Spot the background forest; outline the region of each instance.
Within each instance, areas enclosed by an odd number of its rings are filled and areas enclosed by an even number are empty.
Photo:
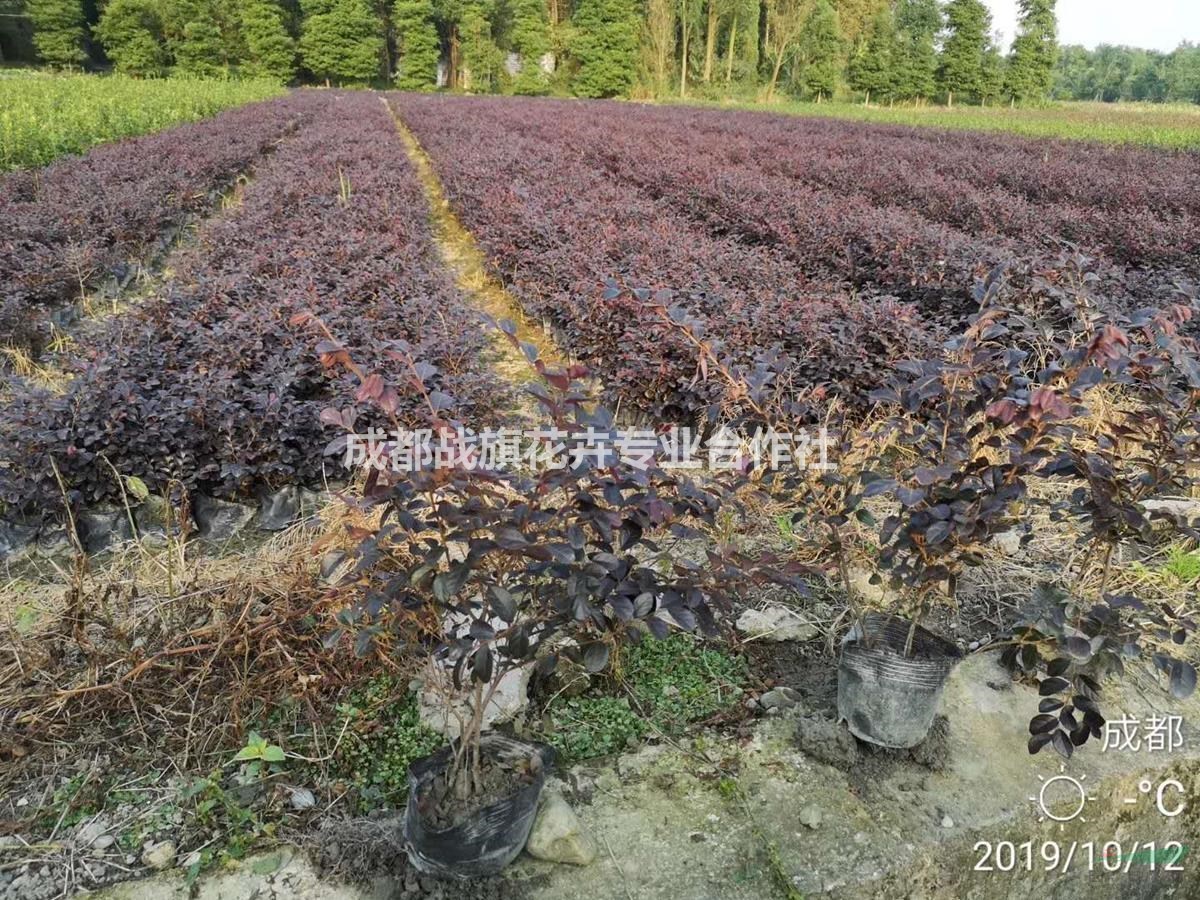
[[[111,68],[137,76],[242,74],[293,82],[393,84],[406,89],[448,88],[475,93],[554,94],[597,97],[769,100],[781,95],[807,100],[852,99],[875,103],[1026,103],[1054,99],[1200,102],[1200,47],[1186,42],[1169,54],[1124,47],[1058,46],[1054,0],[1021,0],[1018,34],[1005,45],[993,30],[990,12],[979,0],[281,0],[0,0],[0,60],[62,67]]]

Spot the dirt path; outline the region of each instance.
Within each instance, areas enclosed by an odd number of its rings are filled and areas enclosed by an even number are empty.
[[[836,900],[1015,900],[1041,896],[1067,900],[1156,900],[1200,897],[1200,875],[1194,863],[1200,766],[1200,735],[1184,726],[1184,745],[1169,753],[1104,752],[1092,742],[1065,766],[1055,754],[1027,755],[1025,725],[1038,697],[1031,688],[1013,684],[990,653],[971,655],[950,678],[941,708],[951,725],[936,767],[904,758],[884,767],[859,759],[870,776],[857,778],[854,764],[825,762],[801,750],[794,735],[809,711],[803,707],[758,721],[747,739],[711,731],[556,773],[551,788],[563,792],[599,845],[597,861],[583,868],[541,862],[524,855],[503,874],[507,894],[538,900],[578,896],[604,900],[790,900],[802,897]],[[439,900],[495,896],[452,885],[411,886],[382,859],[367,884],[353,886],[328,880],[305,855],[278,851],[202,879],[194,896],[208,900],[238,897],[349,900],[402,896]],[[1114,711],[1142,721],[1169,711],[1196,722],[1200,701],[1175,702],[1152,684],[1143,689],[1128,682],[1115,686],[1109,698]],[[1182,873],[1152,868],[1145,853],[1124,871],[1106,870],[1099,854],[1110,840],[1127,852],[1150,841],[1190,845]],[[1086,810],[1066,823],[1048,821],[1035,801],[1044,784],[1063,774],[1086,786]],[[174,900],[188,896],[182,875],[174,873],[100,892],[102,900]],[[1030,840],[1034,862],[1007,870],[979,870],[979,842],[1022,844]],[[1168,808],[1184,799],[1182,815],[1162,816],[1141,787],[1146,780],[1156,784],[1178,782],[1183,792],[1167,790]],[[1072,846],[1080,848],[1074,864],[1051,866],[1042,849]],[[1044,794],[1054,811],[1075,806],[1075,793]],[[1089,872],[1086,842],[1096,848]]]
[[[434,238],[444,263],[454,275],[456,284],[470,303],[496,322],[508,320],[515,324],[517,339],[535,347],[540,358],[551,364],[564,364],[569,358],[557,345],[546,329],[526,316],[517,298],[498,280],[489,273],[485,255],[469,231],[454,212],[430,159],[414,135],[385,98],[381,99],[393,119],[428,200]],[[527,358],[498,333],[494,342],[499,356],[494,369],[505,379],[516,384],[528,383],[532,372]]]

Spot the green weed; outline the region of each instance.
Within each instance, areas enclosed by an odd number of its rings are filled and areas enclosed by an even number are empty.
[[[547,738],[570,762],[605,755],[624,750],[631,740],[640,740],[654,734],[677,734],[691,723],[702,720],[726,708],[739,699],[746,674],[744,662],[719,650],[707,648],[688,634],[678,634],[663,640],[647,638],[621,652],[614,668],[616,675],[600,683],[582,697],[555,700],[548,709],[550,726]]]
[[[420,723],[416,697],[389,675],[380,675],[349,695],[337,708],[336,733],[344,733],[331,767],[332,776],[347,781],[354,789],[360,810],[402,805],[407,796],[407,771],[411,763],[435,751],[445,743],[442,736]]]
[[[610,754],[625,749],[630,740],[642,740],[646,735],[647,723],[633,711],[625,697],[587,696],[556,703],[551,712],[552,728],[547,740],[569,761],[582,760]]]
[[[1173,547],[1166,562],[1162,567],[1162,572],[1176,579],[1183,585],[1188,585],[1200,578],[1200,553],[1194,552],[1188,552],[1179,547]]]

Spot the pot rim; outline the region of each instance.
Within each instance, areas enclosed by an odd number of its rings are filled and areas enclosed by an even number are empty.
[[[947,639],[917,624],[915,630],[912,656],[905,656],[904,649],[909,631],[913,624],[911,620],[890,613],[868,612],[851,630],[843,640],[841,651],[843,656],[849,655],[857,657],[885,657],[918,667],[945,667],[952,666],[964,657],[962,650]],[[864,631],[875,639],[868,645],[863,642]]]

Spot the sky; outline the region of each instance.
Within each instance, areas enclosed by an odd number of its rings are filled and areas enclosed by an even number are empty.
[[[1118,44],[1165,51],[1173,50],[1184,39],[1200,44],[1200,0],[1058,0],[1057,7],[1060,43],[1079,44],[1092,48],[1101,43]],[[983,0],[993,11],[993,29],[1003,32],[1003,46],[1007,49],[1016,31],[1017,0]]]

